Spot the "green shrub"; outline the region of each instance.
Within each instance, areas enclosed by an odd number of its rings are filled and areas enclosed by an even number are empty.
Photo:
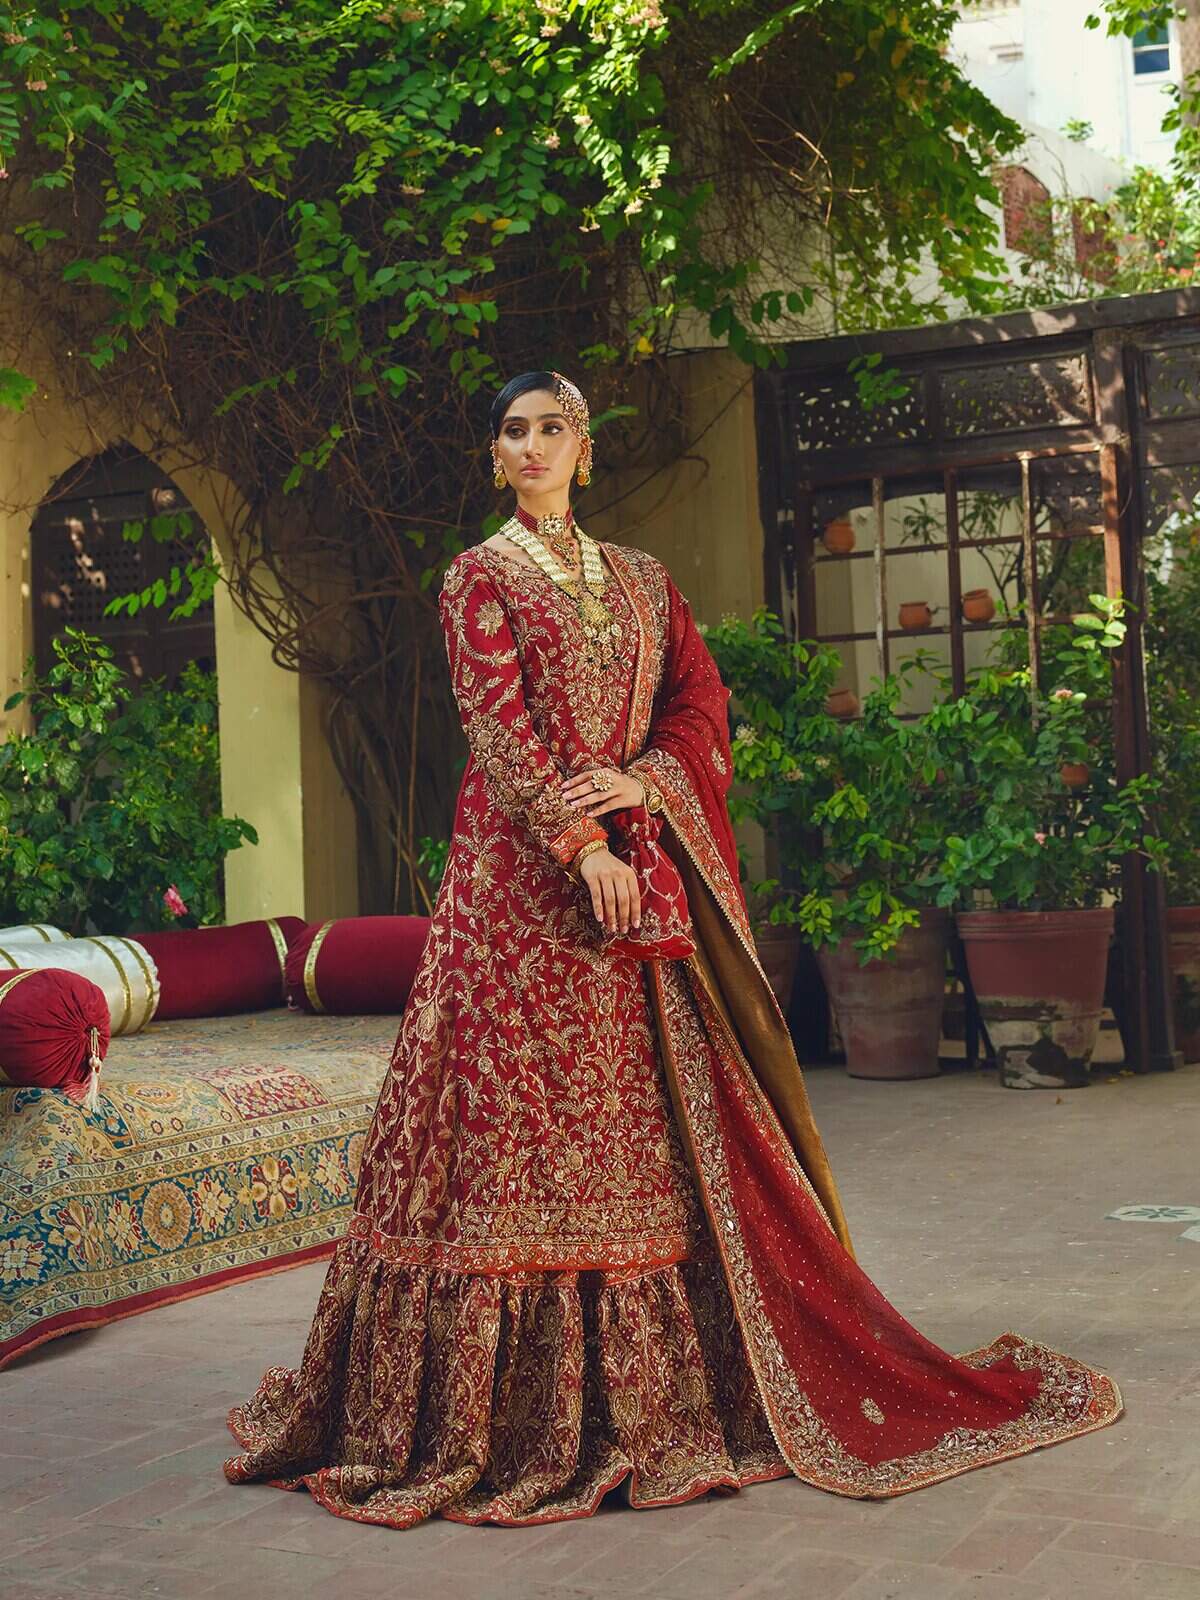
[[[69,629],[54,642],[55,663],[40,680],[29,662],[23,690],[8,699],[6,709],[25,701],[33,715],[34,732],[9,736],[0,746],[0,922],[50,922],[74,934],[160,928],[177,924],[163,897],[172,886],[187,907],[187,923],[206,924],[223,921],[223,862],[227,852],[258,836],[249,822],[221,816],[215,676],[189,664],[175,689],[155,681],[136,692],[104,643],[80,631]]]

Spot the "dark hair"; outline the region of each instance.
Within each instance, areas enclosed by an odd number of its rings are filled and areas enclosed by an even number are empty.
[[[556,385],[553,372],[543,370],[522,373],[508,381],[493,400],[489,416],[492,438],[498,438],[505,414],[516,399],[527,393],[540,390],[556,393]]]

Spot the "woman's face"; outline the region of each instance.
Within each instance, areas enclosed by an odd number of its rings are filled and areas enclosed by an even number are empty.
[[[518,397],[506,412],[496,443],[500,461],[511,486],[521,493],[534,496],[560,492],[569,485],[580,453],[579,440],[570,428],[556,396],[550,390],[532,390]]]

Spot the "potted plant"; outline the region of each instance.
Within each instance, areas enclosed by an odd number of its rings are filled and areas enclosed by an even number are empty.
[[[975,994],[997,1055],[1000,1081],[1010,1088],[1060,1088],[1086,1086],[1103,1004],[1105,973],[1121,862],[1131,852],[1142,851],[1157,870],[1167,859],[1166,841],[1151,830],[1149,811],[1160,787],[1151,774],[1118,787],[1097,715],[1109,696],[1109,655],[1124,636],[1123,601],[1093,593],[1091,612],[1078,614],[1064,637],[1047,630],[1046,687],[1032,696],[1028,668],[978,673],[963,696],[933,709],[937,744],[952,781],[944,793],[956,815],[939,869],[939,904],[958,906],[957,924]]]
[[[944,848],[937,761],[928,746],[923,718],[913,725],[896,716],[904,675],[926,670],[927,662],[918,654],[863,699],[860,718],[837,719],[826,710],[829,687],[842,666],[837,652],[828,646],[785,641],[778,617],[761,607],[749,623],[731,616],[705,633],[734,701],[738,720],[733,739],[736,787],[730,804],[735,820],[751,816],[771,832],[779,847],[782,875],[750,884],[760,927],[789,929],[813,948],[837,1015],[851,1075],[874,1078],[909,1078],[936,1075],[950,916],[932,903],[937,884],[932,868]]]

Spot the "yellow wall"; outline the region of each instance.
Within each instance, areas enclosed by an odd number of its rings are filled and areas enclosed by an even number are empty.
[[[686,456],[659,470],[637,466],[605,476],[594,498],[612,506],[594,512],[581,505],[581,524],[597,536],[649,550],[666,564],[700,621],[717,622],[725,610],[748,616],[764,600],[762,524],[759,511],[752,369],[724,351],[710,350],[684,354],[672,360],[669,371],[682,390],[686,409]],[[603,434],[597,444],[598,458],[603,454]]]
[[[294,913],[312,920],[357,912],[357,856],[353,808],[334,767],[320,722],[321,688],[272,663],[268,641],[234,606],[225,587],[216,594],[215,629],[221,723],[222,805],[225,814],[244,817],[258,829],[260,843],[233,851],[225,862],[228,921]],[[32,598],[30,586],[30,524],[37,506],[55,481],[79,460],[108,448],[122,437],[114,427],[74,409],[49,378],[42,382],[23,413],[0,412],[0,703],[19,685],[24,662],[33,650]],[[154,457],[190,500],[220,549],[241,510],[236,490],[220,476],[191,465],[183,456],[158,450]],[[0,716],[0,738],[27,725],[20,710]],[[128,441],[149,452],[149,441],[135,435]],[[23,350],[20,365],[28,371],[29,354]]]

